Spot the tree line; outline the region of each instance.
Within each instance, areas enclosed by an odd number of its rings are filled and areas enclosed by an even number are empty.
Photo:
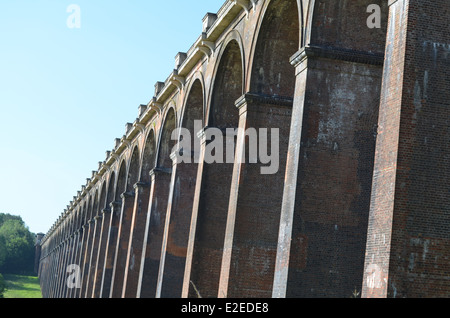
[[[0,213],[0,298],[3,298],[3,294],[6,289],[6,286],[4,278],[1,274],[17,274],[34,275],[35,239],[35,234],[31,233],[20,216],[10,215],[11,214]]]
[[[20,216],[0,213],[0,273],[5,274],[21,274],[34,275],[35,241],[35,234],[31,233]]]

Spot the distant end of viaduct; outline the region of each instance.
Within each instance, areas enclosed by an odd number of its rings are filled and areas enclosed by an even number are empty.
[[[118,140],[49,231],[39,242],[37,266],[44,298],[183,298],[198,297],[239,298],[350,297],[355,289],[365,298],[422,297],[450,297],[450,13],[450,1],[443,0],[227,0],[216,14],[205,14],[201,35],[187,52],[176,54],[174,69],[165,81],[156,83],[154,97],[148,104],[139,106],[138,119],[126,125],[125,135]],[[246,132],[251,127],[258,132],[269,129],[266,140],[259,136],[257,145],[268,145],[267,153],[277,159],[277,172],[264,174],[261,169],[268,165],[267,158],[251,156],[255,144]],[[232,160],[220,162],[222,150],[231,148]],[[176,139],[173,132],[190,132]]]

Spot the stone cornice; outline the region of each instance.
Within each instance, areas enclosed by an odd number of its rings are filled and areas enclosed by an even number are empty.
[[[297,66],[301,63],[308,58],[321,58],[344,61],[357,63],[364,64],[382,66],[384,62],[384,54],[373,53],[369,52],[352,50],[346,49],[327,46],[309,45],[301,49],[291,57],[290,61],[292,65]]]
[[[253,93],[246,93],[238,99],[235,103],[236,107],[239,108],[245,104],[252,103],[264,104],[275,105],[281,106],[292,107],[293,103],[293,98],[275,95],[268,95]]]

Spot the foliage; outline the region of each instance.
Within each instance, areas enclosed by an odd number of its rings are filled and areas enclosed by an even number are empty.
[[[4,298],[4,293],[6,289],[6,283],[1,273],[0,275],[0,298]]]
[[[35,249],[34,245],[35,241],[34,236],[25,225],[20,216],[12,216],[14,215],[0,213],[0,271],[3,273],[29,273],[33,272]]]

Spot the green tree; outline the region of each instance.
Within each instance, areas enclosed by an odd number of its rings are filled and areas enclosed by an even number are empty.
[[[21,217],[19,216],[9,214],[1,213],[0,214],[0,227],[2,226],[5,221],[10,220],[16,220],[24,224],[24,223]]]
[[[0,271],[4,273],[13,273],[17,274],[24,273],[31,273],[33,270],[33,265],[35,249],[34,244],[34,236],[25,225],[23,221],[20,217],[7,214],[0,214]]]
[[[3,293],[5,292],[6,288],[6,283],[2,275],[0,273],[0,298],[4,298],[4,294]]]
[[[6,260],[7,255],[6,246],[5,238],[1,236],[0,237],[0,267],[1,269],[4,265]]]

